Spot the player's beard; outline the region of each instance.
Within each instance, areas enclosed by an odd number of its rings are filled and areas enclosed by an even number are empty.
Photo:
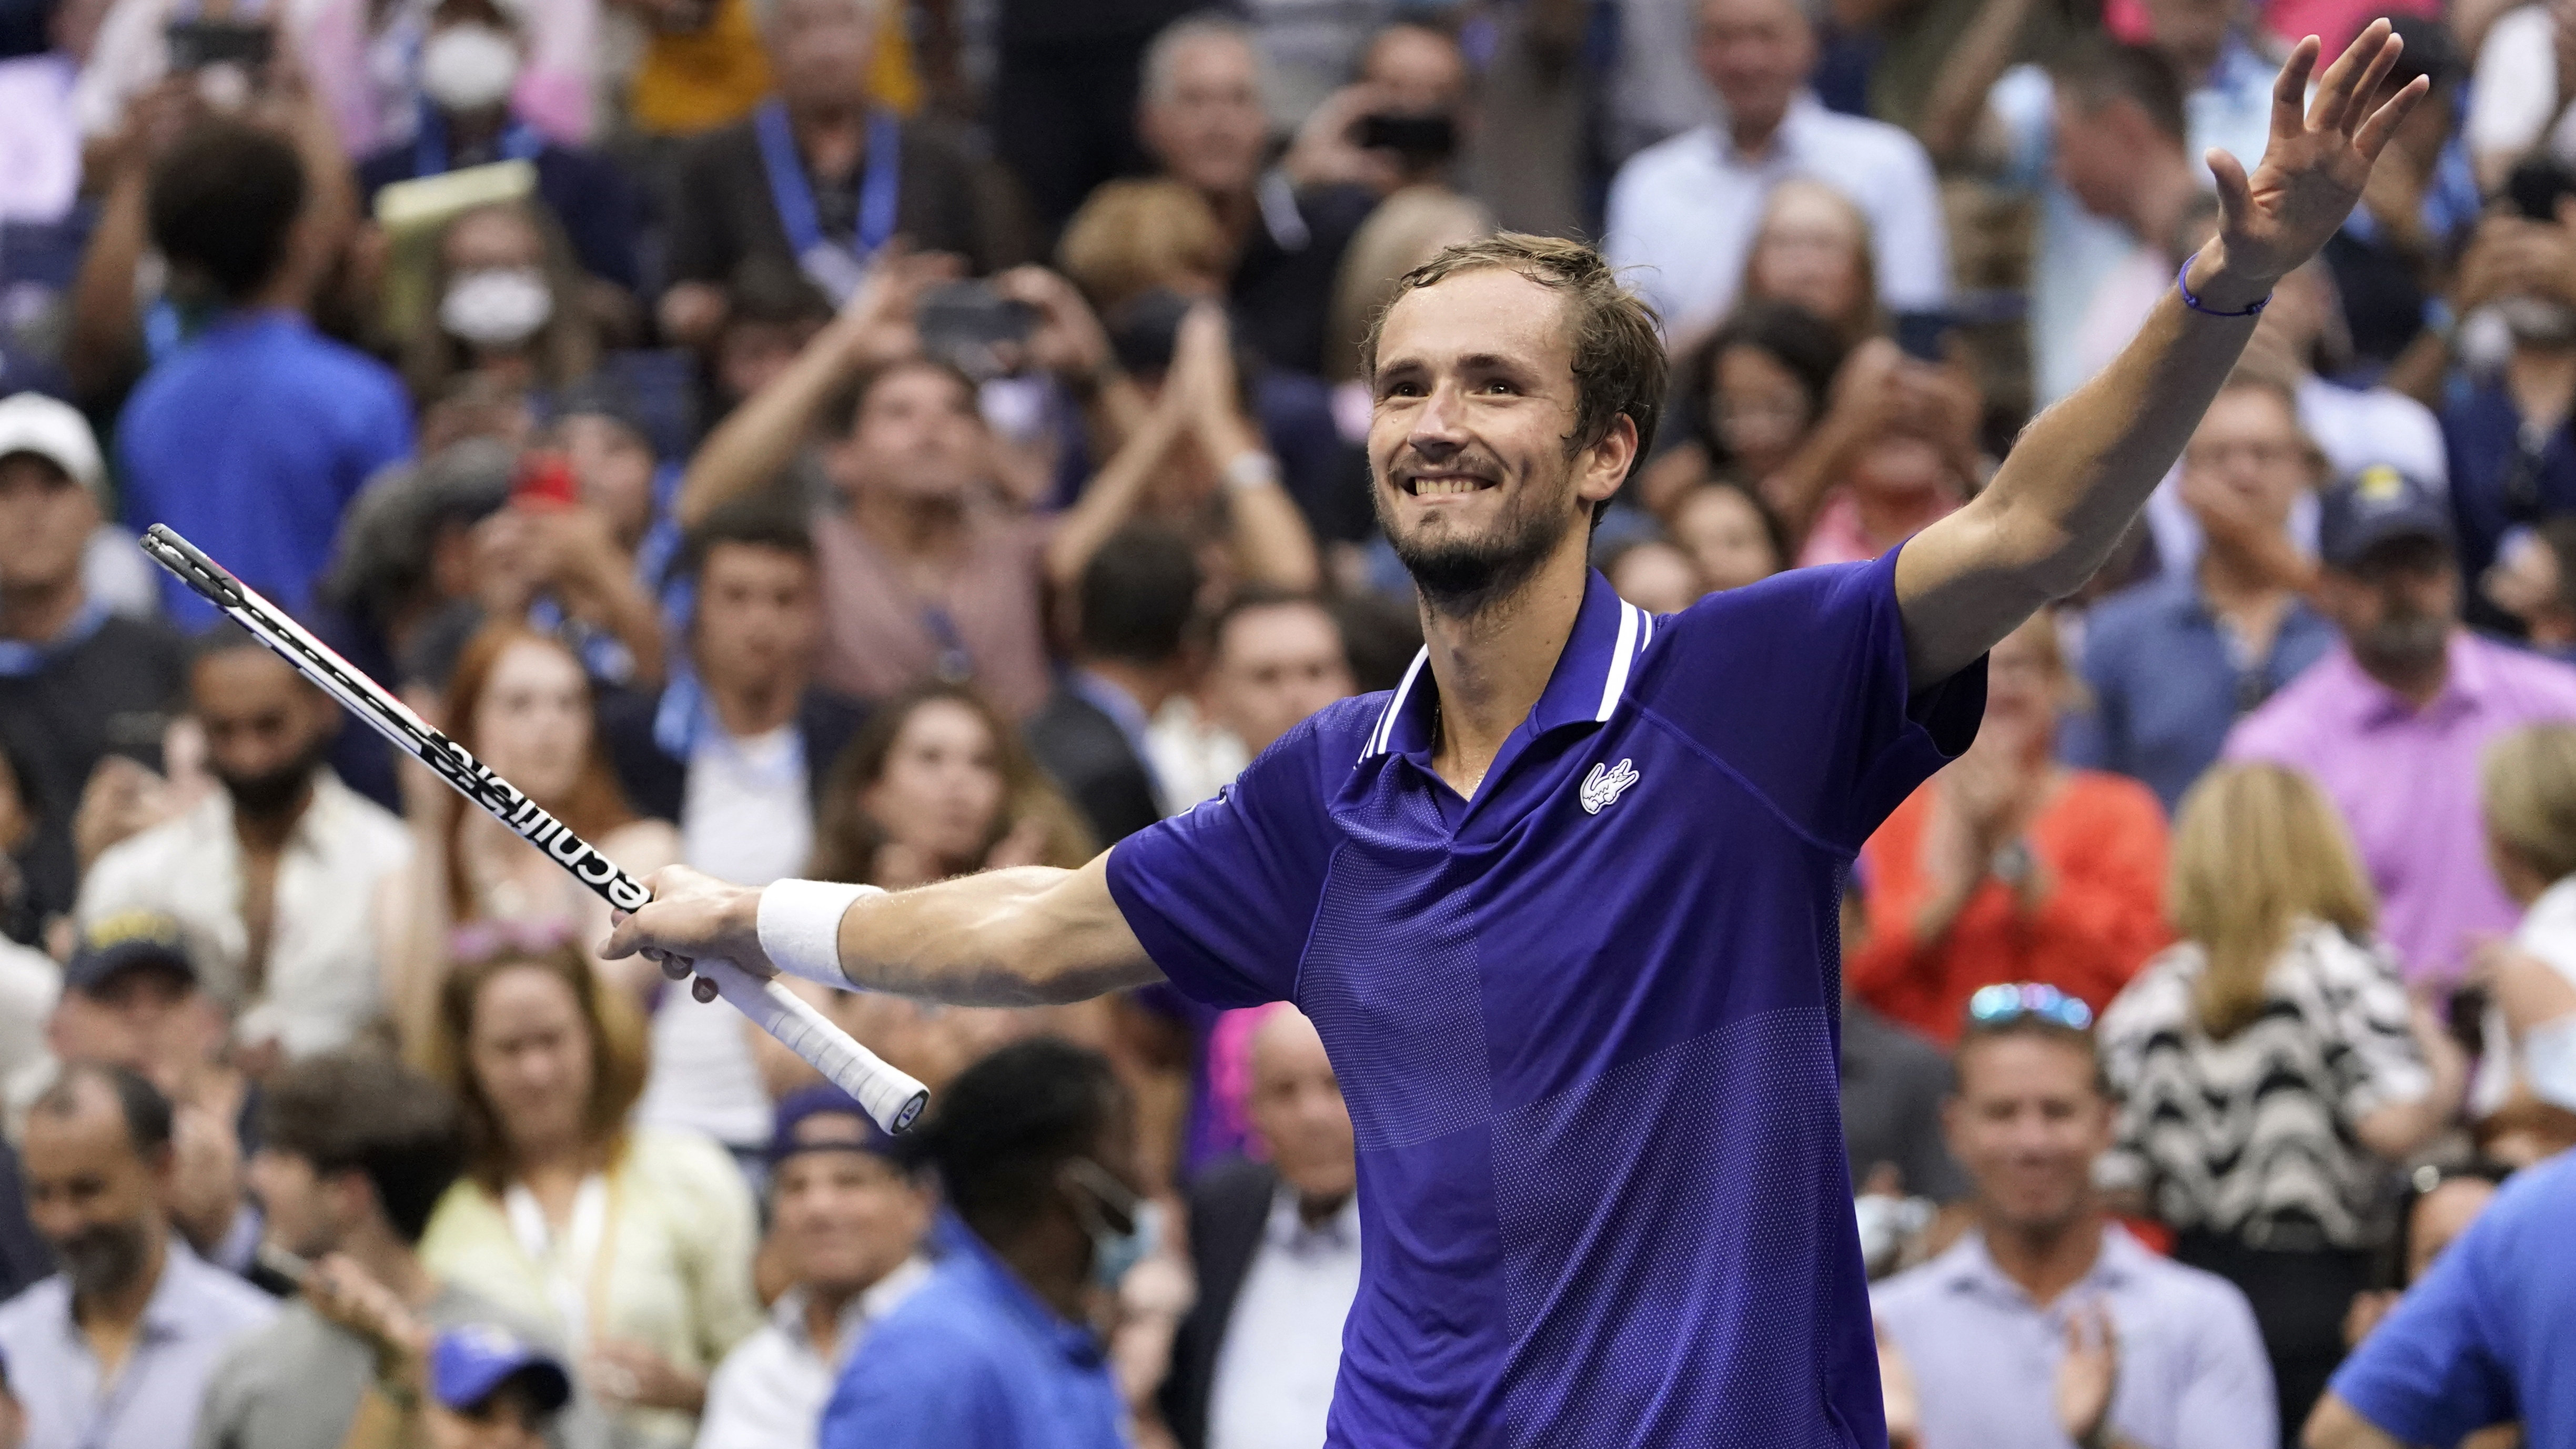
[[[1453,618],[1474,617],[1513,597],[1556,550],[1582,514],[1525,483],[1509,491],[1491,528],[1471,537],[1451,528],[1442,528],[1434,538],[1422,527],[1409,534],[1398,527],[1391,488],[1371,488],[1379,525],[1432,611]]]

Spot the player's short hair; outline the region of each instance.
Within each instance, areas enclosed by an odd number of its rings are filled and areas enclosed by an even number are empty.
[[[259,1111],[262,1144],[269,1149],[306,1160],[317,1174],[363,1173],[394,1231],[405,1244],[417,1244],[438,1201],[463,1170],[464,1149],[461,1124],[453,1099],[440,1085],[381,1051],[343,1050],[307,1057],[288,1066],[264,1091]]]
[[[1564,296],[1574,345],[1571,370],[1577,386],[1577,418],[1566,445],[1569,456],[1600,442],[1620,415],[1630,417],[1639,437],[1631,472],[1650,454],[1667,391],[1668,362],[1656,313],[1648,303],[1621,284],[1608,262],[1591,246],[1564,239],[1516,233],[1500,233],[1449,246],[1398,279],[1387,303],[1372,320],[1363,343],[1362,375],[1374,375],[1385,318],[1405,295],[1462,273],[1490,269],[1511,270]]]
[[[2089,115],[2114,101],[2125,100],[2137,105],[2159,132],[2178,145],[2187,147],[2186,89],[2174,66],[2160,53],[2145,46],[2131,45],[2096,36],[2072,46],[2049,67],[2054,82]]]
[[[1011,1226],[1036,1215],[1062,1165],[1095,1149],[1120,1107],[1121,1089],[1106,1056],[1057,1038],[1038,1037],[1007,1045],[965,1069],[940,1094],[930,1120],[895,1140],[897,1159],[908,1167],[936,1169],[948,1200],[970,1224]]]

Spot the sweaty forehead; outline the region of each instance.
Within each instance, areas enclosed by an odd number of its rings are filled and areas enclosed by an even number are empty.
[[[1567,304],[1562,294],[1506,267],[1485,267],[1452,275],[1436,283],[1404,293],[1389,309],[1379,336],[1375,365],[1380,372],[1402,364],[1445,370],[1479,358],[1501,358],[1571,387],[1572,340],[1565,325]]]

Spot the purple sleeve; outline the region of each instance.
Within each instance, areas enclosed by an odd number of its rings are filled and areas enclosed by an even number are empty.
[[[1356,743],[1345,753],[1337,736],[1318,727],[1339,711],[1327,711],[1286,734],[1216,797],[1118,842],[1108,861],[1109,888],[1122,914],[1159,969],[1184,994],[1207,1005],[1238,1008],[1289,998],[1320,896],[1334,836],[1326,809],[1324,760],[1356,756]]]
[[[1919,688],[1909,677],[1903,623],[1894,587],[1896,550],[1873,562],[1795,569],[1748,587],[1717,593],[1658,624],[1644,694],[1647,707],[1710,753],[1802,833],[1840,850],[1853,852],[1900,802],[1973,740],[1984,709],[1985,661]]]

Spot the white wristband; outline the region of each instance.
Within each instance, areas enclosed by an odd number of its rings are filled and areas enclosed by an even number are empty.
[[[881,888],[868,885],[790,879],[777,881],[762,889],[757,915],[757,936],[764,952],[781,973],[844,990],[854,989],[840,967],[838,936],[839,922],[853,903],[865,896],[885,894]]]

